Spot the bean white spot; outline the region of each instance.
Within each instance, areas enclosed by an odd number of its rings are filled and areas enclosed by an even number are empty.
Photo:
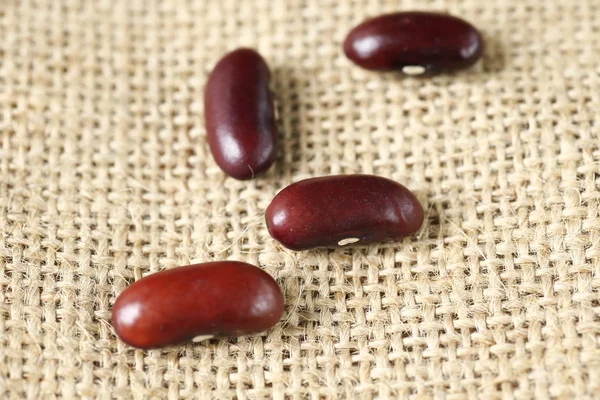
[[[420,75],[426,72],[426,68],[422,66],[414,65],[410,65],[408,66],[404,66],[401,71],[407,75],[412,75],[412,76],[416,75]]]
[[[344,246],[350,244],[355,243],[360,241],[360,238],[345,238],[347,239],[340,240],[338,243],[339,246]]]
[[[192,340],[192,342],[199,342],[210,339],[214,338],[214,335],[201,335],[194,337]]]

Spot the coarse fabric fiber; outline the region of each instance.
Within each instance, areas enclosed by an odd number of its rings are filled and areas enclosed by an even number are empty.
[[[480,399],[597,399],[600,395],[600,4],[599,0],[407,0],[403,1],[317,0],[132,0],[128,1],[4,0],[0,2],[0,390],[1,399]],[[262,334],[147,351],[133,349],[117,339],[109,318],[116,297],[132,282],[152,273],[186,264],[230,259],[259,265],[280,283],[287,305],[281,324]],[[398,243],[296,252],[284,249],[267,234],[263,213],[275,194],[290,183],[309,177],[354,173],[376,174],[396,180],[415,192],[427,214],[421,231]],[[222,55],[240,46],[256,48],[270,64],[281,138],[278,160],[266,174],[245,183],[225,176],[210,156],[204,124],[203,92],[208,73]],[[479,27],[487,43],[485,56],[473,69],[427,79],[363,71],[344,58],[342,45],[346,32],[368,17],[399,10],[435,10],[459,16]]]

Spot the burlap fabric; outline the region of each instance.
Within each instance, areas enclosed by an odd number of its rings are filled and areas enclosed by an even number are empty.
[[[0,9],[0,399],[139,398],[291,399],[485,398],[496,399],[597,398],[600,394],[600,67],[600,2],[594,0],[335,1],[307,0],[97,1],[3,0]],[[111,305],[127,284],[147,274],[189,263],[224,259],[243,260],[263,267],[281,283],[287,304],[283,322],[265,334],[144,352],[132,349],[116,339],[110,323]],[[267,204],[282,187],[306,177],[359,172],[389,177],[413,189],[425,206],[427,220],[419,234],[400,243],[338,250],[286,251],[269,237],[262,217]],[[250,183],[226,178],[210,156],[204,130],[203,89],[209,71],[222,54],[241,45],[257,48],[271,65],[282,137],[279,159],[269,173]],[[471,21],[482,30],[488,44],[484,60],[469,71],[425,80],[362,71],[345,59],[340,47],[346,32],[363,18],[391,10],[445,10]]]

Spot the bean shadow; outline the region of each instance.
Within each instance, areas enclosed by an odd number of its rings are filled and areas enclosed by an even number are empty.
[[[315,72],[302,66],[298,63],[281,65],[272,67],[272,76],[271,87],[273,94],[276,117],[279,130],[279,152],[270,176],[275,184],[280,188],[290,184],[294,176],[306,169],[308,162],[312,156],[309,146],[310,124],[311,118],[310,113],[314,106],[310,101],[311,87],[311,76]]]
[[[480,61],[478,66],[480,69],[482,75],[486,75],[492,73],[498,73],[508,68],[508,58],[505,51],[505,47],[499,35],[493,35],[490,33],[483,32],[485,43],[484,55]]]

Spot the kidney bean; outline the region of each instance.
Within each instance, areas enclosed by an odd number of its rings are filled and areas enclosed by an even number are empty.
[[[370,70],[380,71],[401,70],[408,75],[417,75],[466,68],[475,63],[483,55],[484,41],[477,29],[464,20],[445,14],[429,12],[399,12],[379,16],[368,20],[355,27],[347,36],[344,43],[344,51],[348,58],[360,67]]]
[[[269,233],[284,246],[293,250],[301,250],[325,246],[342,246],[353,243],[385,242],[400,239],[417,231],[423,223],[423,209],[414,195],[405,187],[386,178],[368,175],[339,175],[307,179],[290,185],[277,194],[268,207],[266,213],[266,222]]]
[[[238,49],[226,55],[217,63],[209,77],[205,91],[205,117],[208,141],[212,153],[219,167],[229,175],[240,180],[250,179],[267,170],[275,162],[278,139],[278,131],[275,121],[273,102],[269,88],[270,72],[264,60],[256,51],[249,49]]]
[[[235,336],[261,332],[273,326],[280,320],[284,306],[282,292],[273,278],[261,269],[246,263],[230,261],[223,261],[193,265],[167,270],[150,275],[134,283],[119,296],[113,307],[112,316],[113,325],[118,336],[129,345],[142,349],[157,348],[175,344],[192,339],[196,341],[222,335]]]

